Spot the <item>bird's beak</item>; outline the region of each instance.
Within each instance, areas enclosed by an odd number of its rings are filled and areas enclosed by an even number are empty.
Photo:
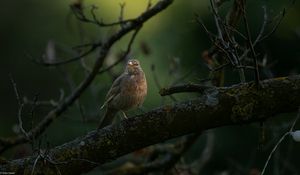
[[[128,66],[132,67],[134,65],[133,62],[129,61],[131,62],[128,62]]]

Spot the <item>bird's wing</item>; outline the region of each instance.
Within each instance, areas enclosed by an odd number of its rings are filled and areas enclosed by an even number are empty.
[[[106,96],[106,99],[104,103],[101,107],[101,109],[105,106],[118,94],[119,94],[121,90],[121,86],[120,85],[123,79],[124,75],[125,74],[123,74],[119,76],[113,83],[111,87]]]

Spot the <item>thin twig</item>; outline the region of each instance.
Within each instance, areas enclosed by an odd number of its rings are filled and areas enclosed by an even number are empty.
[[[222,26],[223,24],[227,30],[228,29],[234,32],[239,35],[242,39],[246,39],[246,36],[242,33],[236,29],[229,25],[224,22],[220,21],[222,22]]]
[[[214,17],[215,22],[217,30],[218,30],[218,35],[221,40],[224,41],[223,36],[223,31],[220,26],[219,21],[220,17],[219,17],[217,9],[215,7],[215,0],[210,0],[210,5],[211,3],[212,10]]]
[[[197,22],[201,25],[204,30],[212,43],[215,43],[215,38],[216,38],[218,37],[213,34],[214,33],[209,32],[209,31],[201,19],[198,14],[196,14],[196,18]]]
[[[123,22],[124,18],[123,20],[124,16],[124,11],[126,3],[124,2],[119,4],[120,6],[120,11],[119,20],[121,27],[125,27],[123,25],[125,24]]]
[[[58,100],[56,101],[52,99],[50,100],[41,101],[36,99],[31,100],[26,97],[23,97],[23,100],[24,104],[27,104],[35,106],[43,106],[41,105],[50,106],[56,107],[63,101],[64,97],[64,93],[63,89],[60,89],[60,96]]]
[[[282,13],[282,14],[279,19],[275,25],[269,33],[265,34],[265,36],[263,36],[266,25],[268,20],[266,8],[267,7],[263,6],[264,12],[264,20],[262,26],[260,30],[260,32],[257,37],[253,43],[253,47],[254,47],[259,43],[268,38],[273,34],[274,34],[276,30],[277,30],[283,19],[285,15],[285,8]],[[240,57],[241,60],[246,58],[247,55],[250,50],[251,49],[246,49],[242,55]]]
[[[122,24],[130,23],[135,21],[135,19],[128,19],[124,20],[124,19],[121,21],[108,23],[104,23],[103,20],[98,20],[96,16],[95,11],[97,8],[97,7],[93,5],[90,12],[92,16],[92,19],[88,19],[85,15],[82,10],[78,10],[72,6],[71,5],[71,10],[75,16],[78,20],[83,22],[88,23],[94,24],[100,27],[110,27]]]
[[[267,7],[265,6],[261,7],[263,8],[264,14],[263,24],[262,25],[260,31],[258,35],[253,43],[253,46],[255,46],[262,37],[265,30],[266,25],[268,20],[267,9]]]
[[[31,173],[31,175],[35,174],[34,173],[35,168],[38,161],[41,157],[42,156],[38,155],[34,162]]]
[[[214,44],[214,46],[220,50],[220,52],[225,54],[228,59],[229,62],[233,65],[234,65],[228,52],[217,43],[217,36],[216,36],[210,32],[209,31],[206,27],[202,21],[198,16],[197,18],[196,18],[198,22],[203,28],[209,37],[210,41]],[[220,40],[219,38],[218,42]]]
[[[75,46],[74,46],[71,48],[76,50],[77,49],[88,47],[92,47],[92,46],[96,44],[94,43],[85,43],[87,44],[82,44]]]
[[[148,0],[147,7],[146,6],[146,11],[147,11],[151,8],[152,4],[152,0]]]
[[[121,62],[127,57],[131,50],[132,45],[137,35],[141,28],[137,28],[134,32],[127,46],[127,49],[126,50],[122,55],[116,62],[109,66],[99,71],[98,74],[104,73],[105,72],[109,70],[120,63]]]
[[[34,59],[33,56],[27,53],[24,55],[26,56],[35,63],[45,66],[57,66],[66,64],[71,63],[77,61],[86,56],[90,54],[96,50],[96,49],[102,45],[101,43],[96,43],[90,46],[92,47],[87,51],[78,56],[68,59],[64,60],[62,60],[54,62],[48,62]]]
[[[272,35],[274,32],[275,34],[275,32],[278,28],[282,21],[286,13],[286,11],[287,10],[283,9],[282,13],[278,21],[270,32],[264,36],[259,39],[258,42],[260,42],[266,39]]]
[[[268,164],[272,156],[276,150],[277,148],[286,137],[293,131],[296,124],[300,117],[300,107],[299,107],[297,116],[294,121],[291,127],[288,132],[287,132],[281,137],[272,150],[268,157],[267,161],[266,161],[262,171],[261,175],[264,175],[265,172]]]
[[[16,84],[12,76],[13,75],[10,75],[10,79],[14,90],[17,101],[19,106],[21,106],[22,103],[18,92]]]
[[[31,109],[31,124],[30,128],[32,129],[34,125],[34,113],[37,106],[37,104],[36,104],[38,100],[38,95],[40,94],[35,94],[33,101],[33,103]],[[35,139],[36,138],[32,138],[31,142],[31,146],[33,150],[34,149]],[[24,99],[23,102],[25,103]]]
[[[18,111],[18,116],[19,128],[23,135],[24,134],[28,140],[29,139],[30,139],[28,134],[23,127],[22,116],[22,111],[24,106],[24,102],[21,101],[19,93],[17,89],[17,86],[11,74],[10,76],[11,82],[13,86],[13,88],[15,93],[19,108]]]
[[[289,135],[289,132],[286,132],[279,140],[272,150],[268,157],[268,158],[265,164],[261,173],[261,175],[264,175],[266,168],[272,156],[276,150],[277,148],[280,144],[285,138],[285,137]]]
[[[230,65],[229,61],[228,63],[226,63],[215,68],[210,71],[214,72],[219,71]]]
[[[293,131],[296,124],[300,117],[300,107],[299,107],[297,116],[292,125],[289,132],[292,132]]]
[[[245,2],[246,1],[242,0],[243,18],[246,30],[247,36],[247,41],[250,48],[253,60],[253,64],[255,69],[255,81],[257,86],[259,85],[259,81],[260,81],[258,65],[257,60],[257,56],[255,52],[251,37],[250,30],[248,22],[246,15],[246,7]]]
[[[221,18],[218,13],[218,9],[215,6],[215,2],[214,0],[210,0],[211,5],[214,18],[218,32],[218,37],[215,39],[212,38],[210,33],[205,26],[202,21],[197,18],[198,22],[202,25],[206,32],[209,36],[214,45],[219,49],[221,53],[224,53],[227,59],[232,65],[238,69],[240,79],[241,83],[245,83],[245,77],[244,68],[239,59],[238,54],[236,49],[237,45],[233,37],[228,30],[234,31],[231,26],[225,23]],[[242,38],[245,38],[245,36],[241,34]],[[241,33],[236,30],[238,34]]]
[[[117,61],[105,68],[104,68],[97,73],[100,74],[101,74],[108,71],[126,59],[131,50],[132,45],[137,35],[141,28],[142,27],[140,27],[136,29],[132,35],[127,46],[127,47],[126,51],[122,53],[122,57],[121,55],[120,57]],[[82,58],[82,62],[81,62],[83,67],[87,72],[91,72],[91,68],[88,67],[85,63],[83,59]]]

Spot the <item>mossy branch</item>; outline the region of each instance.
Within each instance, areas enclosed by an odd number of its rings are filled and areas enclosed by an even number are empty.
[[[52,149],[47,153],[39,154],[39,160],[37,160],[38,155],[34,155],[30,157],[11,161],[4,163],[0,166],[0,172],[16,172],[16,174],[27,174],[31,173],[34,165],[34,173],[55,174],[59,172],[62,174],[80,174],[88,171],[97,166],[110,161],[135,150],[173,138],[184,135],[222,126],[244,124],[264,120],[281,113],[292,112],[296,112],[300,104],[300,76],[278,78],[266,80],[261,82],[261,87],[259,88],[253,83],[247,83],[225,88],[218,88],[207,90],[202,97],[197,98],[175,104],[163,106],[152,110],[148,112],[125,120],[116,125],[111,125],[98,131],[91,131],[86,135]]]

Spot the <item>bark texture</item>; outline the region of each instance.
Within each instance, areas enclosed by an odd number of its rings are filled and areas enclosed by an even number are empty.
[[[98,131],[92,131],[86,135],[52,149],[37,161],[37,154],[27,158],[1,163],[0,172],[16,172],[16,174],[30,174],[35,163],[34,173],[49,174],[80,174],[89,171],[96,166],[113,160],[132,151],[176,137],[205,130],[222,126],[242,124],[264,120],[278,114],[297,111],[300,104],[300,76],[292,76],[273,79],[262,81],[259,88],[253,83],[242,84],[224,88],[216,88],[206,89],[200,97],[181,102],[160,107],[143,114],[124,120],[120,124],[108,126]]]

